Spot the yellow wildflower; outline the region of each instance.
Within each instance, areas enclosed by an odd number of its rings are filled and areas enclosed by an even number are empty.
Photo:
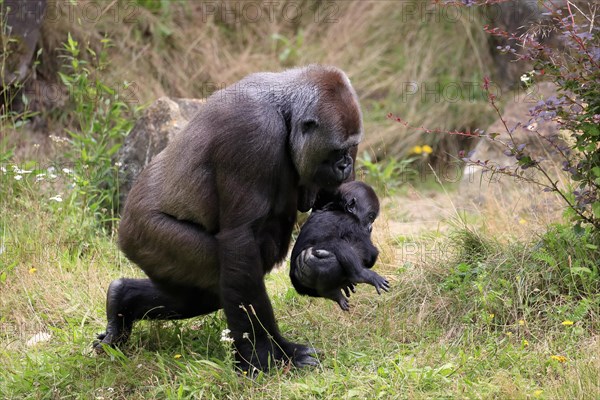
[[[524,219],[522,218],[518,220],[519,224],[524,225],[528,222]]]
[[[422,148],[423,153],[430,154],[434,151],[433,150],[429,145],[423,145]]]
[[[525,338],[522,343],[524,347],[530,346],[529,345],[529,343]]]
[[[521,320],[518,321],[518,323],[520,326],[524,326],[525,325],[525,321],[521,319]]]
[[[509,331],[505,333],[506,336],[511,337],[513,333],[510,331]]]
[[[570,326],[574,324],[574,322],[570,320],[566,320],[562,322],[562,325],[565,326]]]
[[[489,316],[489,318],[493,319],[495,315],[496,314],[490,313]]]
[[[543,390],[535,390],[533,393],[534,398],[538,398],[542,396]]]
[[[37,272],[37,268],[33,267],[29,269],[29,274],[35,274]]]
[[[550,358],[557,361],[561,363],[565,363],[567,360],[565,356],[559,355],[552,355]]]
[[[423,153],[423,149],[422,147],[417,145],[412,148],[412,153],[417,154],[421,154]]]
[[[175,354],[174,357],[174,359],[178,359],[182,357],[182,355],[180,354]]]

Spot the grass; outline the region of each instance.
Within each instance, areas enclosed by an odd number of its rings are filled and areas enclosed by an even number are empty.
[[[380,186],[384,207],[376,226],[376,242],[382,253],[375,269],[392,281],[392,290],[380,296],[363,284],[351,298],[352,310],[344,314],[334,302],[299,296],[290,285],[286,264],[266,277],[266,283],[282,333],[293,340],[311,344],[323,351],[318,368],[300,370],[284,368],[250,379],[236,373],[229,344],[220,340],[226,324],[223,312],[187,321],[137,324],[127,347],[98,356],[91,349],[93,338],[105,328],[105,291],[112,278],[141,276],[141,272],[119,253],[111,225],[99,225],[93,211],[83,205],[72,173],[45,161],[66,154],[64,141],[41,140],[41,148],[30,143],[41,138],[20,129],[15,120],[0,120],[2,138],[0,154],[0,226],[0,398],[180,399],[185,398],[252,399],[274,398],[295,399],[385,398],[412,399],[597,399],[600,395],[600,346],[598,241],[590,234],[578,235],[561,225],[549,225],[549,207],[534,205],[525,188],[507,205],[495,198],[481,209],[463,208],[464,198],[430,203],[441,192],[432,178],[415,191],[409,179],[396,182],[406,171],[403,158],[390,158],[386,164],[363,163],[363,177]],[[237,26],[217,17],[202,22],[201,2],[136,1],[110,3],[124,11],[137,3],[137,19],[130,24],[116,23],[109,7],[99,22],[55,22],[45,38],[38,71],[48,77],[58,70],[54,51],[67,39],[67,32],[100,55],[103,35],[118,38],[108,57],[114,82],[144,80],[133,92],[139,105],[163,94],[198,97],[206,94],[206,83],[232,82],[249,72],[311,62],[334,63],[347,70],[363,99],[369,152],[376,158],[382,155],[403,157],[402,150],[427,143],[435,144],[434,156],[453,152],[451,144],[400,131],[399,125],[384,120],[392,105],[400,106],[402,116],[414,125],[452,129],[485,126],[484,101],[461,98],[456,102],[421,101],[421,96],[402,97],[405,82],[447,85],[477,82],[490,64],[479,18],[432,24],[416,17],[400,24],[403,8],[392,1],[337,2],[340,17],[334,24],[312,23],[308,13],[297,24],[281,19]],[[62,134],[66,123],[64,112],[48,128]],[[16,156],[4,150],[16,147]],[[389,38],[402,37],[401,45]],[[288,3],[280,2],[276,14]]]
[[[456,155],[461,146],[468,147],[470,143],[456,144],[457,137],[429,135],[409,130],[385,117],[391,111],[416,126],[454,130],[474,129],[488,124],[494,116],[480,88],[481,79],[493,70],[488,41],[482,29],[486,18],[473,11],[458,13],[430,5],[423,0],[383,1],[342,1],[323,4],[317,13],[314,1],[283,1],[272,3],[271,15],[265,9],[256,20],[241,7],[242,3],[230,0],[217,2],[213,13],[206,13],[209,3],[182,1],[112,1],[98,18],[72,18],[72,14],[86,16],[85,10],[95,10],[99,5],[85,0],[47,22],[38,72],[51,81],[60,69],[59,49],[69,33],[78,42],[100,54],[102,40],[107,37],[114,44],[109,53],[110,67],[105,80],[116,86],[125,81],[130,85],[120,91],[122,100],[138,106],[151,102],[160,96],[200,98],[253,72],[279,70],[292,66],[316,63],[337,65],[348,73],[362,101],[366,136],[364,146],[377,159],[390,156],[406,156],[406,150],[426,143],[435,148],[437,157],[443,160]],[[63,117],[60,101],[49,101],[55,110],[55,120]],[[302,18],[286,18],[291,9],[300,9]],[[61,126],[50,124],[50,129],[60,130]]]
[[[353,310],[344,314],[334,302],[299,296],[290,285],[286,265],[267,276],[267,286],[284,336],[322,348],[321,365],[311,370],[280,369],[252,380],[236,374],[228,344],[219,340],[226,325],[222,312],[185,322],[137,323],[131,342],[124,348],[99,357],[91,351],[91,341],[104,327],[105,290],[110,280],[122,276],[140,276],[140,272],[118,253],[113,236],[96,232],[92,225],[73,223],[79,212],[65,204],[46,201],[53,189],[32,188],[4,173],[1,224],[3,252],[0,256],[0,392],[3,398],[234,398],[312,398],[327,399],[350,398],[449,399],[459,398],[564,399],[595,399],[600,390],[598,353],[600,322],[598,279],[577,280],[564,265],[564,260],[579,260],[581,268],[592,267],[599,257],[589,237],[573,240],[571,231],[558,225],[530,242],[499,242],[474,223],[453,229],[453,234],[445,236],[426,229],[419,237],[397,237],[384,229],[389,216],[384,214],[376,228],[382,254],[376,269],[392,281],[392,292],[379,296],[369,287],[361,286],[351,299]],[[50,340],[28,345],[28,341],[41,331],[50,335]],[[421,251],[407,256],[399,251],[410,241]]]

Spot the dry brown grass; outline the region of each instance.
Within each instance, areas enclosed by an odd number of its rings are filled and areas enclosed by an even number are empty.
[[[73,18],[65,11],[58,20],[45,21],[43,50],[38,70],[45,79],[53,80],[61,62],[57,51],[69,31],[75,39],[97,50],[104,35],[113,40],[114,46],[109,55],[111,63],[108,82],[134,81],[135,100],[140,104],[146,104],[163,95],[175,97],[203,97],[249,73],[264,70],[280,70],[289,66],[313,63],[334,64],[348,72],[363,102],[367,135],[363,147],[380,157],[388,155],[405,155],[413,145],[427,143],[437,146],[437,157],[443,159],[456,152],[456,137],[441,137],[408,130],[384,117],[389,112],[394,112],[415,125],[447,129],[467,129],[484,126],[487,120],[485,101],[466,92],[474,87],[476,92],[482,75],[488,74],[491,64],[480,16],[467,11],[458,15],[445,13],[429,14],[423,11],[428,3],[424,0],[404,1],[339,1],[315,15],[315,3],[311,1],[278,1],[269,15],[265,10],[255,22],[247,21],[251,16],[242,7],[244,2],[234,1],[217,2],[217,16],[207,15],[206,2],[174,2],[161,12],[153,12],[138,5],[132,21],[123,21],[133,3],[122,0],[106,3],[102,19]],[[291,56],[282,62],[278,57],[287,45],[273,41],[272,34],[279,34],[290,40]],[[70,8],[75,16],[81,16],[87,4],[99,4],[90,0],[83,0]],[[302,17],[292,21],[282,16],[291,14],[289,4],[302,11]],[[458,87],[462,95],[460,99],[448,99],[448,85]],[[240,14],[218,17],[220,10],[237,8]],[[413,82],[420,90],[414,95],[405,95]],[[440,95],[424,92],[438,83]],[[118,10],[122,19],[115,24],[115,14]],[[298,37],[304,39],[301,45],[295,44]]]

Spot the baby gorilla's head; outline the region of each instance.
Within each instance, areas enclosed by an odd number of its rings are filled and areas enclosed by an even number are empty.
[[[372,225],[379,213],[380,207],[379,201],[375,192],[370,186],[363,182],[357,181],[352,181],[341,185],[337,192],[337,205],[346,212],[354,216],[360,225],[370,232],[372,231]]]

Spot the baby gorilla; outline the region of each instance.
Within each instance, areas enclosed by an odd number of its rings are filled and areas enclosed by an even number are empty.
[[[298,293],[315,297],[323,297],[336,301],[345,312],[349,310],[348,298],[356,283],[368,283],[374,286],[380,295],[380,290],[389,291],[389,284],[387,280],[371,270],[379,253],[371,240],[372,225],[379,212],[379,201],[373,189],[365,183],[354,181],[342,184],[333,196],[332,201],[314,210],[302,228],[292,251],[290,277],[293,284]],[[342,295],[342,289],[347,296]]]

